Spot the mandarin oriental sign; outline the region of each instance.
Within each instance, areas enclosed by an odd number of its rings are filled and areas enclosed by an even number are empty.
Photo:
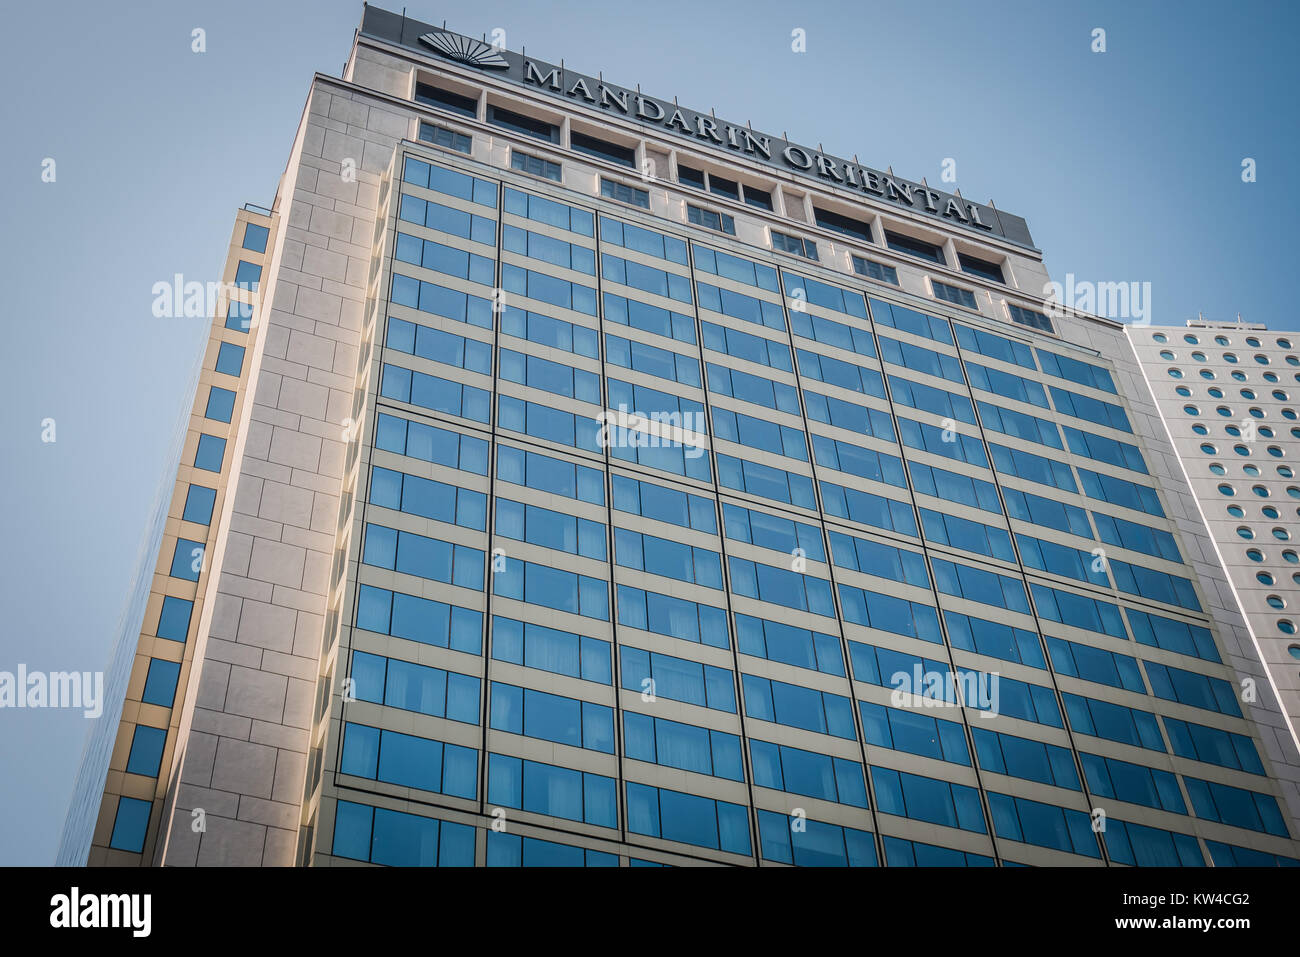
[[[755,162],[806,177],[988,236],[996,236],[1026,248],[1034,248],[1025,220],[997,209],[831,155],[701,113],[546,62],[519,54],[369,6],[363,19],[362,33],[383,41],[437,55],[483,71],[487,75],[501,79],[687,139],[695,143],[726,149]]]

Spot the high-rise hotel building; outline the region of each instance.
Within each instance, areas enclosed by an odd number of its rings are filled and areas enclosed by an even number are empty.
[[[224,276],[238,287],[216,314],[175,486],[118,716],[104,720],[68,823],[62,860],[95,864],[744,865],[1214,865],[1295,863],[1300,856],[1300,756],[1277,695],[1296,685],[1256,643],[1123,326],[1098,317],[1046,314],[1044,264],[1020,217],[547,62],[367,6],[342,79],[316,75],[272,209],[240,211]]]

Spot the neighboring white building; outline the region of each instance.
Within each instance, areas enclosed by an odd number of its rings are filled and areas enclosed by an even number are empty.
[[[1181,327],[1130,327],[1127,331],[1194,494],[1270,680],[1284,707],[1293,740],[1300,725],[1300,427],[1300,333],[1270,332],[1264,325],[1196,320]]]

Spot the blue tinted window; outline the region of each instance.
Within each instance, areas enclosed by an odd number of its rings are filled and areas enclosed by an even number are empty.
[[[473,800],[477,792],[477,750],[386,729],[379,729],[350,723],[345,724],[340,769],[345,774],[351,774],[401,786]]]
[[[375,442],[376,447],[426,461],[459,469],[480,475],[486,475],[488,443],[479,438],[381,413],[378,417]]]
[[[262,270],[260,265],[240,260],[238,263],[234,281],[236,286],[249,289],[256,290],[259,284]]]
[[[949,611],[944,611],[944,619],[947,626],[950,644],[955,648],[1026,665],[1030,667],[1044,669],[1046,665],[1038,635],[1033,631]]]
[[[1065,692],[1063,699],[1071,728],[1078,734],[1086,734],[1156,751],[1165,752],[1165,747],[1155,716],[1151,713]]]
[[[870,299],[872,317],[876,323],[886,325],[928,339],[949,345],[953,344],[950,325],[945,319],[926,315],[899,305],[887,303],[876,299]]]
[[[245,350],[240,346],[224,341],[220,346],[215,367],[217,372],[236,377],[241,375]]]
[[[1168,717],[1162,717],[1175,754],[1195,760],[1261,775],[1266,773],[1253,742],[1250,737],[1221,729],[1205,726]]]
[[[508,661],[531,668],[605,684],[611,683],[610,642],[554,629],[535,623],[525,623],[496,615],[493,620],[493,659]]]
[[[988,796],[995,834],[1000,838],[1041,846],[1099,859],[1100,853],[1088,814],[1082,811],[1067,809],[1023,798],[988,792]]]
[[[205,434],[200,434],[194,461],[194,467],[209,471],[220,473],[225,449],[225,439]]]
[[[383,526],[369,524],[362,555],[363,563],[398,571],[407,574],[478,590],[483,588],[483,571],[484,553],[480,550],[402,531],[396,531]]]
[[[269,234],[269,227],[251,223],[245,223],[245,230],[241,245],[245,249],[261,253],[265,253]]]
[[[1111,859],[1115,862],[1132,866],[1160,867],[1183,866],[1198,867],[1204,865],[1205,861],[1196,838],[1190,835],[1127,822],[1110,816],[1103,836]],[[1231,864],[1216,858],[1214,862],[1218,867]],[[1214,853],[1214,842],[1207,842],[1213,857]]]
[[[727,620],[724,609],[622,584],[617,586],[619,624],[685,640],[721,648],[729,647]]]
[[[965,736],[961,723],[932,717],[922,712],[891,707],[859,701],[858,705],[863,725],[865,741],[870,745],[907,752],[967,766],[971,763]]]
[[[796,300],[802,299],[813,305],[832,310],[863,319],[867,318],[866,307],[861,293],[788,272],[782,270],[782,280],[787,297]]]
[[[187,636],[193,608],[193,601],[170,596],[164,597],[156,632],[157,636],[171,640],[184,642]]]
[[[593,329],[567,321],[555,319],[508,305],[502,311],[501,330],[504,334],[590,358],[599,358],[599,341],[597,332]]]
[[[189,485],[182,517],[184,521],[206,525],[210,524],[216,494],[215,490],[196,485]]]
[[[877,528],[912,536],[917,535],[917,515],[911,506],[897,500],[822,481],[822,502],[827,514]]]
[[[181,538],[177,540],[170,569],[170,576],[191,581],[197,581],[203,566],[205,555],[205,549],[202,543]]]
[[[758,814],[760,843],[763,859],[801,866],[877,866],[877,860],[874,842],[870,832],[800,818],[798,827],[792,826],[795,819],[769,811],[759,810]]]
[[[736,712],[734,680],[730,671],[667,655],[624,646],[620,650],[623,688],[730,713]]]
[[[205,417],[211,419],[227,423],[231,421],[236,394],[232,391],[212,386],[210,390],[207,404],[205,408]]]
[[[630,759],[649,762],[688,771],[739,781],[745,780],[739,737],[728,733],[631,712],[623,712],[625,755]]]
[[[795,572],[783,567],[772,566],[730,556],[728,560],[732,589],[737,594],[829,617],[836,617],[829,581]]]
[[[493,574],[493,594],[506,598],[527,602],[556,610],[604,620],[609,618],[608,583],[603,580],[577,574],[538,563],[508,558],[505,570]]]
[[[915,491],[948,501],[954,501],[997,514],[1003,513],[996,487],[990,482],[931,466],[909,461],[908,469]]]
[[[863,808],[868,806],[862,768],[859,763],[824,754],[758,740],[750,739],[749,743],[755,785]]]
[[[627,827],[633,833],[746,855],[751,853],[748,814],[742,806],[674,791],[628,782],[626,788],[628,818]]]
[[[871,772],[878,812],[908,817],[934,824],[982,833],[987,831],[977,789],[966,786],[890,769],[872,766]]]
[[[808,509],[816,509],[815,497],[811,479],[804,475],[734,456],[718,453],[718,483],[724,487],[745,492],[749,494]]]
[[[180,663],[153,658],[149,662],[142,699],[146,703],[170,708],[173,703],[180,671]]]
[[[357,626],[367,630],[476,655],[481,651],[482,613],[471,609],[362,584],[358,594]]]
[[[615,784],[613,778],[504,755],[493,753],[489,755],[488,786],[488,802],[540,814],[611,828],[617,827]]]
[[[166,728],[155,728],[137,724],[134,733],[126,767],[128,773],[137,774],[154,777],[158,775],[166,739],[167,732]]]
[[[852,740],[856,739],[850,700],[845,697],[751,675],[742,675],[746,714],[758,719]]]
[[[1239,717],[1241,713],[1233,685],[1227,681],[1198,673],[1145,661],[1144,665],[1154,694],[1159,697],[1196,707]]]
[[[118,807],[110,840],[110,847],[117,849],[136,853],[140,853],[143,849],[151,808],[151,802],[123,796],[119,798]]]
[[[1077,791],[1081,786],[1070,749],[1034,740],[992,731],[982,727],[972,727],[972,734],[980,767],[984,770]]]
[[[902,488],[906,488],[902,459],[889,454],[812,433],[811,440],[817,465]]]
[[[571,463],[538,453],[505,446],[497,446],[497,477],[503,481],[598,505],[604,505],[604,482],[602,473],[595,469]]]
[[[1090,792],[1099,796],[1180,814],[1186,814],[1186,808],[1175,776],[1170,772],[1080,751],[1080,757]]]
[[[354,652],[352,677],[355,683],[355,694],[358,699],[470,724],[479,723],[479,679],[473,676],[361,652]]]
[[[253,312],[253,304],[241,302],[236,300],[231,300],[228,304],[227,315],[224,326],[227,329],[246,333],[250,328]]]
[[[495,682],[491,684],[490,726],[495,729],[575,747],[613,753],[614,722],[612,708],[527,688]]]
[[[701,323],[703,342],[705,348],[736,358],[746,360],[785,371],[792,371],[790,348],[782,342],[707,321]]]

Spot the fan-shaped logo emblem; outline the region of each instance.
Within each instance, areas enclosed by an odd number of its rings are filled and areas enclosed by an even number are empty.
[[[451,59],[478,67],[508,68],[509,63],[494,47],[486,43],[446,31],[437,31],[420,36],[420,41]]]

